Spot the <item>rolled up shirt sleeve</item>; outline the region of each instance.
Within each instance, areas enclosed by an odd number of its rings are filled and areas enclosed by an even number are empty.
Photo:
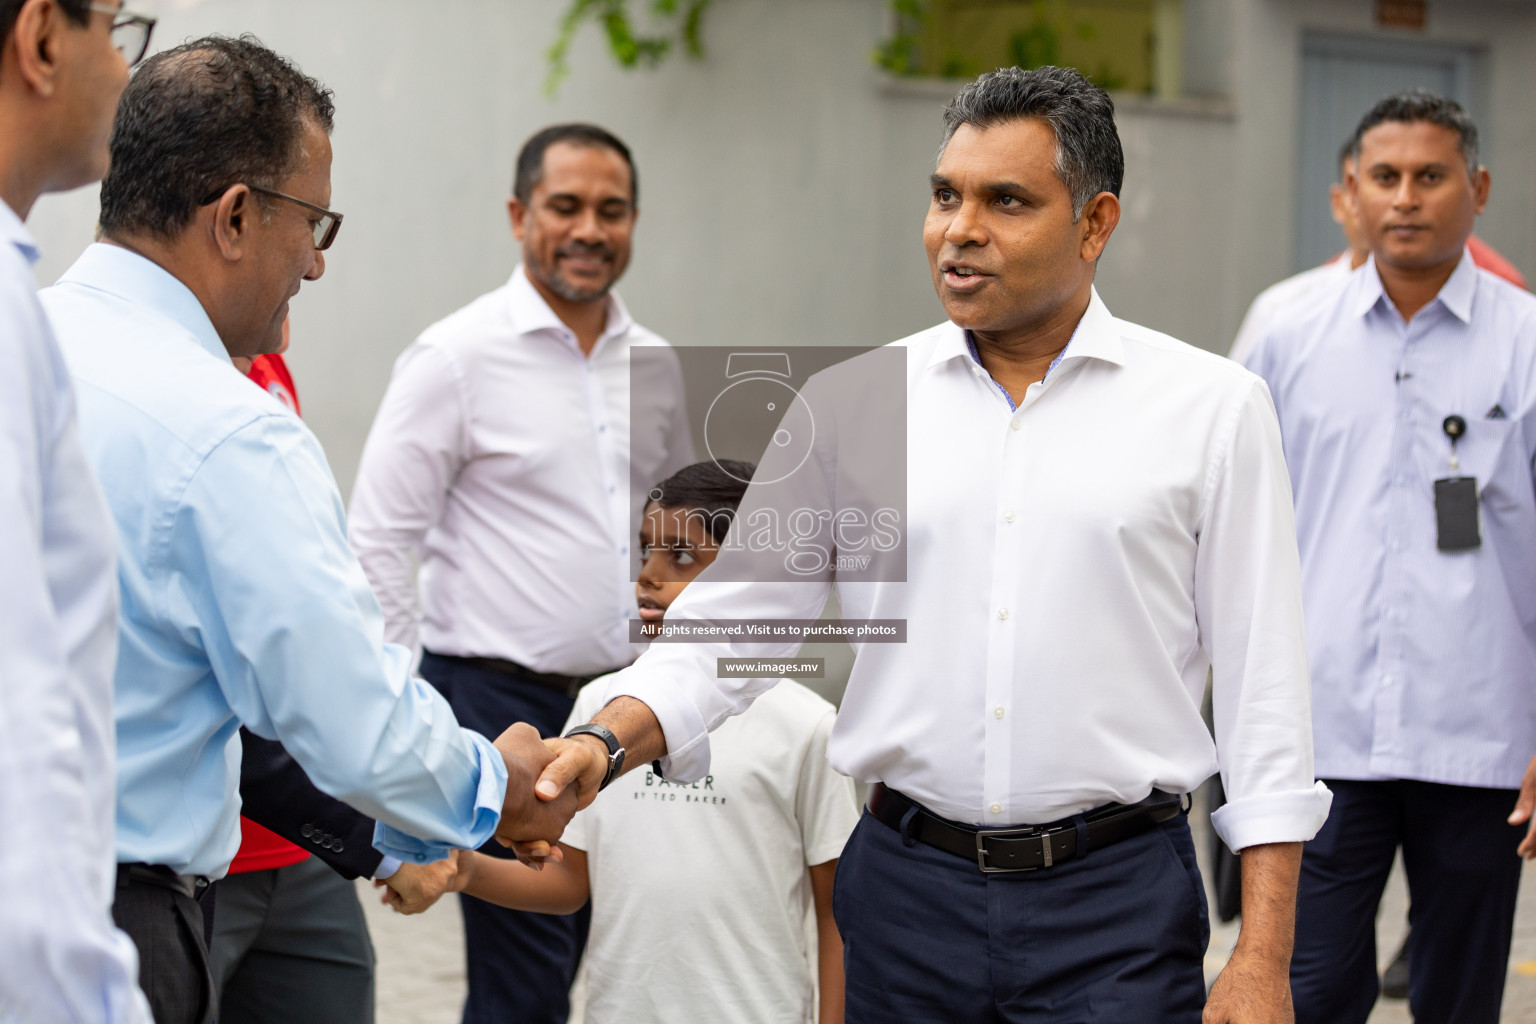
[[[1310,686],[1292,498],[1275,411],[1265,384],[1255,379],[1231,410],[1208,482],[1195,571],[1195,601],[1202,642],[1211,658],[1216,747],[1227,803],[1212,815],[1212,826],[1233,851],[1260,844],[1308,841],[1326,821],[1332,794],[1314,778]]]
[[[375,843],[385,855],[412,861],[440,859],[449,847],[474,848],[488,840],[500,814],[506,782],[504,762],[489,740],[459,726],[443,697],[411,672],[411,652],[384,641],[381,610],[346,539],[342,504],[317,441],[299,421],[287,415],[260,418],[226,438],[201,464],[176,509],[165,591],[166,621],[185,623],[186,640],[204,649],[229,706],[253,733],[280,741],[321,789],[382,823]]]

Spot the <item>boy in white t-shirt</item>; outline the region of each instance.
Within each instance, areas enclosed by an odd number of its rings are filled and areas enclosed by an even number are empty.
[[[592,899],[591,930],[584,958],[586,1024],[812,1024],[841,1024],[843,1017],[842,943],[832,917],[835,863],[859,816],[852,781],[830,769],[825,753],[836,710],[797,682],[782,681],[711,734],[712,772],[697,784],[672,786],[647,769],[626,774],[566,828],[560,847],[563,858],[536,871],[517,862],[461,853],[456,887],[480,899],[529,912],[570,913]],[[688,466],[658,486],[643,516],[638,599],[642,619],[657,623],[682,589],[713,561],[754,468],[748,463],[726,461]],[[581,692],[566,728],[588,721],[604,702],[606,682],[599,678]],[[807,917],[815,913],[815,951],[808,944]]]

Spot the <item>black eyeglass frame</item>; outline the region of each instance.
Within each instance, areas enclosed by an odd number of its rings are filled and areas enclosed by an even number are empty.
[[[313,226],[314,246],[317,251],[325,251],[332,245],[338,233],[344,215],[324,208],[276,190],[244,183],[234,183],[243,185],[253,192],[290,202],[305,208],[321,215],[322,219]],[[199,202],[198,206],[204,206],[217,201],[235,184],[231,184],[211,193]]]
[[[131,26],[143,29],[143,37],[136,55],[130,56],[125,50],[119,49],[131,69],[142,61],[147,53],[154,29],[158,22],[157,18],[138,14],[127,10],[125,6],[113,7],[99,3],[90,3],[87,9],[94,12],[112,14],[113,20],[109,34],[116,35],[120,29]]]

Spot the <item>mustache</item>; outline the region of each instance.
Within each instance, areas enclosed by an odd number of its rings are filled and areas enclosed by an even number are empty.
[[[579,242],[573,242],[556,248],[555,253],[556,257],[583,256],[595,256],[609,262],[614,261],[615,253],[611,248],[602,244],[591,244]]]

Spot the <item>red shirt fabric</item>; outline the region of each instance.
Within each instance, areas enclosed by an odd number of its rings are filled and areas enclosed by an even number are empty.
[[[240,847],[228,871],[230,875],[279,868],[301,862],[310,856],[308,852],[256,823],[242,816],[240,820],[242,839]],[[299,405],[292,378],[280,354],[268,354],[255,357],[248,375],[252,381],[265,389],[295,413],[299,414]]]
[[[300,408],[293,380],[281,354],[261,354],[254,359],[248,375],[251,380],[265,389],[296,414],[300,414]]]
[[[1528,289],[1527,281],[1518,269],[1489,245],[1474,235],[1469,238],[1467,247],[1476,266],[1522,288]]]

